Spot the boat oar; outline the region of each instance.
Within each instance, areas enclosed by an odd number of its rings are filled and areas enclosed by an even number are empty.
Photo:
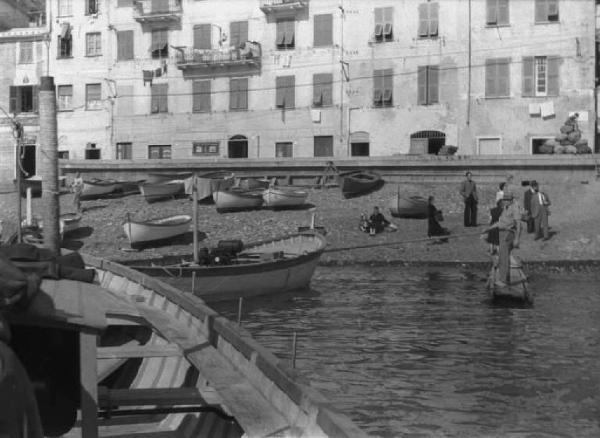
[[[352,250],[385,246],[392,246],[429,241],[433,238],[428,237],[426,238],[422,238],[405,240],[384,242],[364,245],[360,245],[345,247],[330,248],[323,251],[325,253],[345,251]],[[441,236],[434,236],[440,239],[446,239],[459,238],[471,236],[478,236],[482,234],[480,231],[476,233],[466,233],[453,235]]]

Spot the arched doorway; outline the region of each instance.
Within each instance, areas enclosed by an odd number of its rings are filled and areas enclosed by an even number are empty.
[[[409,154],[430,154],[437,155],[441,147],[445,145],[446,135],[440,131],[420,131],[415,133],[411,134],[410,141],[410,147]]]
[[[350,134],[351,156],[370,156],[370,150],[369,133],[364,131],[358,131]]]
[[[248,141],[246,137],[242,135],[235,135],[229,139],[228,144],[228,158],[248,158]]]

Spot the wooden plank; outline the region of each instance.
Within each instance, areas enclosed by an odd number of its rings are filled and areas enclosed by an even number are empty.
[[[97,417],[98,413],[97,396],[96,339],[96,335],[92,333],[80,332],[79,338],[80,340],[80,373],[81,395],[81,427],[82,437],[89,438],[98,438],[98,428]]]
[[[133,389],[109,389],[105,387],[99,387],[98,392],[98,402],[100,407],[105,408],[113,406],[166,406],[189,405],[206,405],[205,401],[200,394],[197,388],[155,388]]]
[[[99,347],[97,355],[98,359],[112,359],[135,358],[162,357],[167,357],[180,356],[183,354],[181,350],[177,345],[169,344],[165,345],[152,345],[148,346],[144,345],[109,347]]]

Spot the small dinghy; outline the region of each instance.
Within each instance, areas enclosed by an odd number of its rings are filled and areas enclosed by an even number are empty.
[[[75,230],[79,228],[79,225],[82,217],[81,214],[75,213],[67,213],[60,216],[60,231],[63,235]]]
[[[167,217],[154,219],[143,221],[126,220],[123,225],[123,229],[132,247],[141,245],[174,237],[186,233],[189,229],[192,217],[188,215],[176,215]]]
[[[236,187],[232,187],[226,190],[218,190],[213,193],[213,198],[217,208],[217,211],[230,211],[252,209],[260,208],[263,203],[263,190],[248,190]]]
[[[533,304],[534,298],[532,291],[528,287],[527,277],[522,268],[522,261],[516,256],[511,255],[510,260],[510,271],[509,276],[510,280],[504,286],[500,286],[496,283],[500,280],[497,260],[496,256],[495,258],[488,277],[487,288],[491,299],[495,301],[515,301],[529,304]]]
[[[343,172],[338,175],[339,184],[344,198],[352,198],[370,193],[379,189],[384,185],[384,181],[378,173],[370,171],[358,170]]]
[[[272,187],[265,189],[262,196],[266,207],[275,208],[296,207],[304,204],[308,195],[308,192],[294,187]]]
[[[419,219],[426,219],[428,214],[428,204],[427,199],[419,196],[413,196],[406,198],[400,197],[399,193],[390,201],[390,212],[393,217]]]
[[[143,183],[139,185],[140,192],[149,203],[163,199],[172,198],[184,192],[184,184],[183,180],[173,180],[162,183]]]
[[[225,190],[233,186],[235,182],[234,173],[226,171],[216,171],[198,175],[195,180],[198,201],[206,200],[211,197],[214,192],[220,190]],[[189,195],[193,194],[194,177],[193,175],[185,180],[185,193]]]
[[[82,199],[87,199],[103,197],[112,193],[119,187],[119,183],[114,180],[105,180],[93,179],[95,180],[84,181],[81,196]]]

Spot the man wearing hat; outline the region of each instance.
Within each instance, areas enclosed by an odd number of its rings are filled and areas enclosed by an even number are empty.
[[[534,219],[531,213],[531,204],[532,198],[535,193],[534,185],[535,187],[538,183],[534,180],[532,180],[528,188],[524,194],[524,204],[523,206],[525,211],[527,224],[527,233],[534,233]]]
[[[468,170],[465,175],[466,179],[461,184],[459,192],[463,198],[465,206],[464,209],[464,227],[477,227],[477,205],[478,201],[477,188],[475,183],[472,179],[472,173]]]
[[[517,205],[514,201],[514,197],[513,192],[505,191],[502,200],[502,211],[498,221],[490,226],[485,232],[495,228],[499,228],[499,252],[498,269],[499,275],[495,286],[504,287],[509,280],[510,266],[510,254],[513,248],[518,248],[521,231],[521,214]]]

